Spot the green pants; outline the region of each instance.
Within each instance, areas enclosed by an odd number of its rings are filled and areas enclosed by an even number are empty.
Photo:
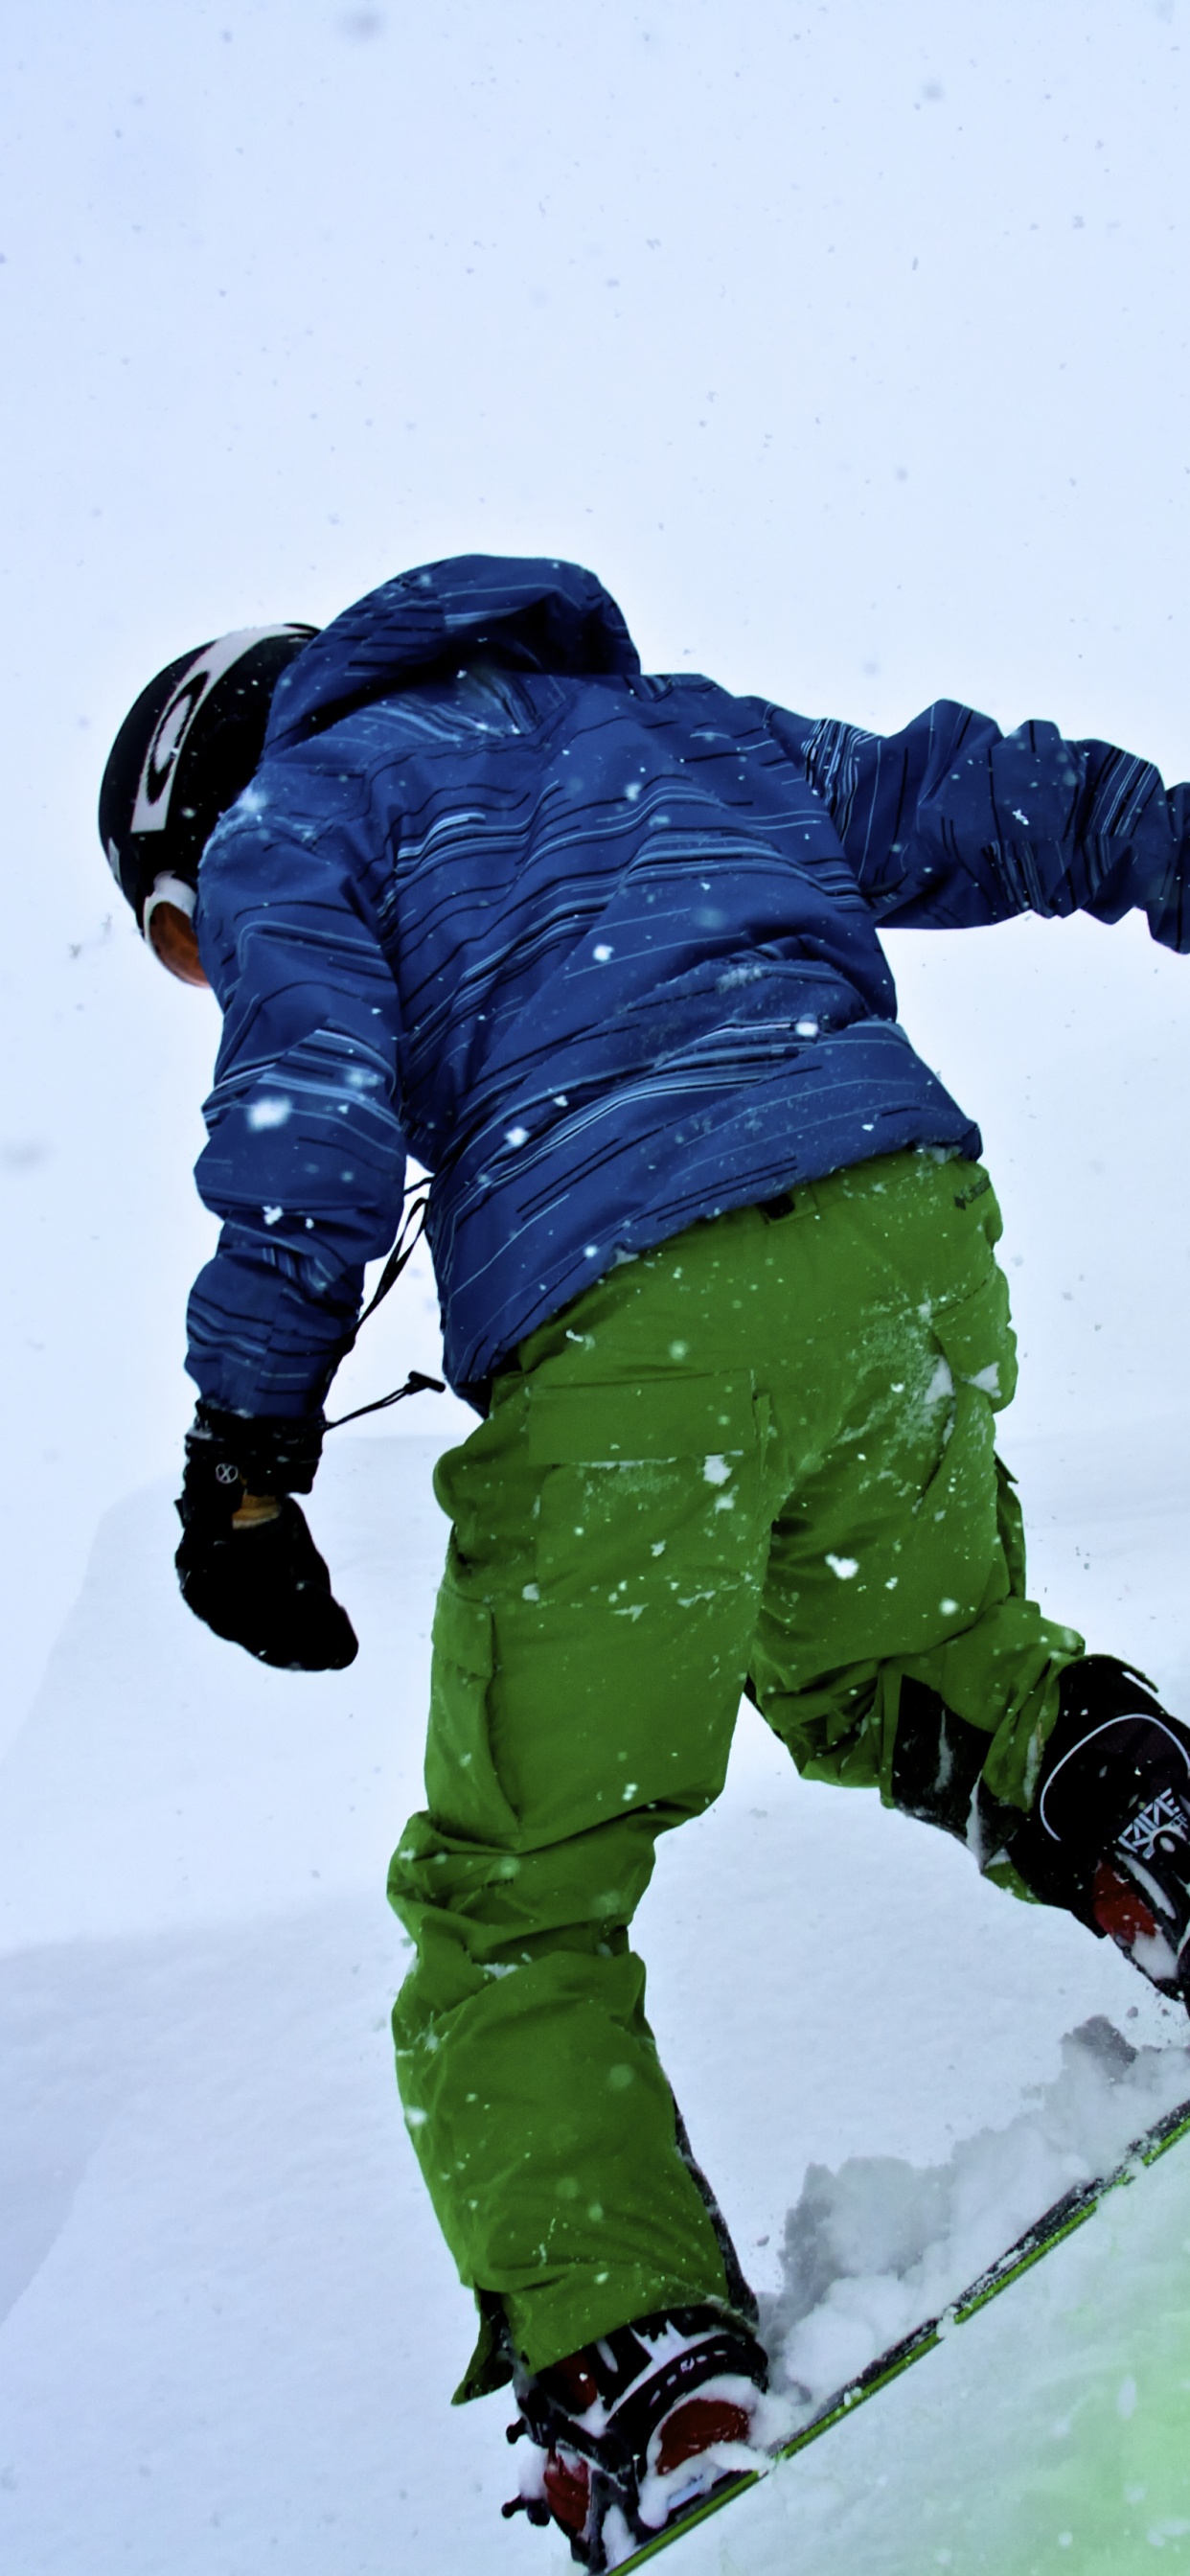
[[[721,1791],[742,1690],[746,1689],[807,1778],[869,1786],[897,1803],[897,1717],[907,1681],[926,1685],[976,1740],[985,1787],[1004,1809],[1027,1809],[1063,1666],[1082,1646],[1026,1598],[1020,1509],[994,1449],[994,1414],[1012,1395],[1015,1365],[995,1198],[980,1168],[922,1152],[890,1156],[798,1190],[795,1199],[721,1216],[614,1270],[525,1343],[494,1387],[490,1417],[437,1468],[436,1491],[454,1526],[435,1621],[425,1812],[412,1818],[393,1861],[389,1895],[417,1950],[393,2015],[404,2112],[458,2270],[535,2369],[619,2324],[674,2303],[734,2297],[722,2239],[688,2156],[644,2010],[644,1968],[627,1941],[661,1833],[702,1812]],[[480,2355],[462,2394],[493,2382]]]

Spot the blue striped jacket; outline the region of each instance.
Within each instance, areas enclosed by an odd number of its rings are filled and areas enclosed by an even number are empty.
[[[978,1132],[904,1038],[878,924],[952,927],[1083,908],[1108,922],[1139,905],[1158,940],[1186,949],[1190,790],[1165,791],[1156,769],[1103,743],[1066,741],[1047,723],[1003,735],[989,719],[943,701],[887,739],[727,693],[703,677],[644,677],[619,610],[591,574],[565,563],[467,557],[405,574],[381,586],[315,638],[281,679],[256,779],[216,828],[201,861],[197,921],[202,957],[225,1019],[197,1184],[224,1227],[190,1299],[188,1368],[209,1401],[249,1413],[291,1416],[318,1406],[359,1307],[363,1263],[387,1250],[399,1222],[407,1153],[432,1174],[429,1223],[451,1383],[475,1397],[519,1340],[609,1267],[706,1216],[900,1147],[927,1145],[979,1152]]]

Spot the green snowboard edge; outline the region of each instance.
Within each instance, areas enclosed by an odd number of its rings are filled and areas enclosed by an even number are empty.
[[[772,2469],[790,2460],[941,2343],[943,2337],[968,2320],[1070,2236],[1098,2209],[1110,2193],[1129,2184],[1190,2132],[1190,2100],[1175,2107],[1134,2140],[1119,2163],[1106,2174],[1071,2188],[937,2316],[925,2321],[834,2393],[810,2420],[772,2454]],[[733,2475],[687,2513],[620,2562],[615,2576],[627,2576],[773,2472],[758,2468]]]

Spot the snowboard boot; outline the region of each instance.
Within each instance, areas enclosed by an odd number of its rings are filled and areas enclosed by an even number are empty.
[[[502,2508],[507,2516],[523,2510],[535,2524],[557,2523],[569,2539],[573,2558],[595,2576],[615,2567],[636,2548],[673,2525],[733,2477],[765,2463],[767,2361],[763,2351],[747,2330],[710,2305],[670,2310],[616,2330],[536,2374],[517,2369],[513,2383],[522,2414],[509,2431],[510,2443],[528,2434],[532,2447],[522,2470],[521,2493]]]
[[[1047,1747],[1033,1807],[1025,1821],[1004,1836],[1009,1856],[1034,1894],[1045,1902],[1065,1906],[1098,1934],[1110,1936],[1158,1990],[1190,2006],[1190,1729],[1168,1715],[1139,1675],[1111,1657],[1087,1656],[1065,1668],[1059,1681],[1060,1715]]]

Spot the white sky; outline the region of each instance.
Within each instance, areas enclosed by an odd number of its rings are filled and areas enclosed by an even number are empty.
[[[75,1589],[99,1512],[175,1462],[191,1399],[180,1365],[184,1292],[208,1237],[189,1179],[214,1043],[213,1010],[153,972],[107,879],[92,820],[103,756],[129,700],[160,663],[214,631],[274,617],[323,619],[401,565],[468,548],[569,553],[592,564],[621,600],[648,666],[701,668],[804,709],[892,727],[938,693],[1126,742],[1178,777],[1190,771],[1187,0],[801,0],[506,1],[343,9],[314,0],[9,0],[0,27],[0,378],[5,386],[3,772],[7,936],[0,954],[0,1183],[6,1446],[3,1636],[15,1722]],[[1156,954],[1139,924],[1112,936],[1083,924],[890,943],[910,1030],[985,1127],[1029,1362],[1021,1427],[1187,1413],[1185,1114],[1190,965]],[[424,1313],[390,1311],[351,1380],[358,1402],[427,1351]]]

